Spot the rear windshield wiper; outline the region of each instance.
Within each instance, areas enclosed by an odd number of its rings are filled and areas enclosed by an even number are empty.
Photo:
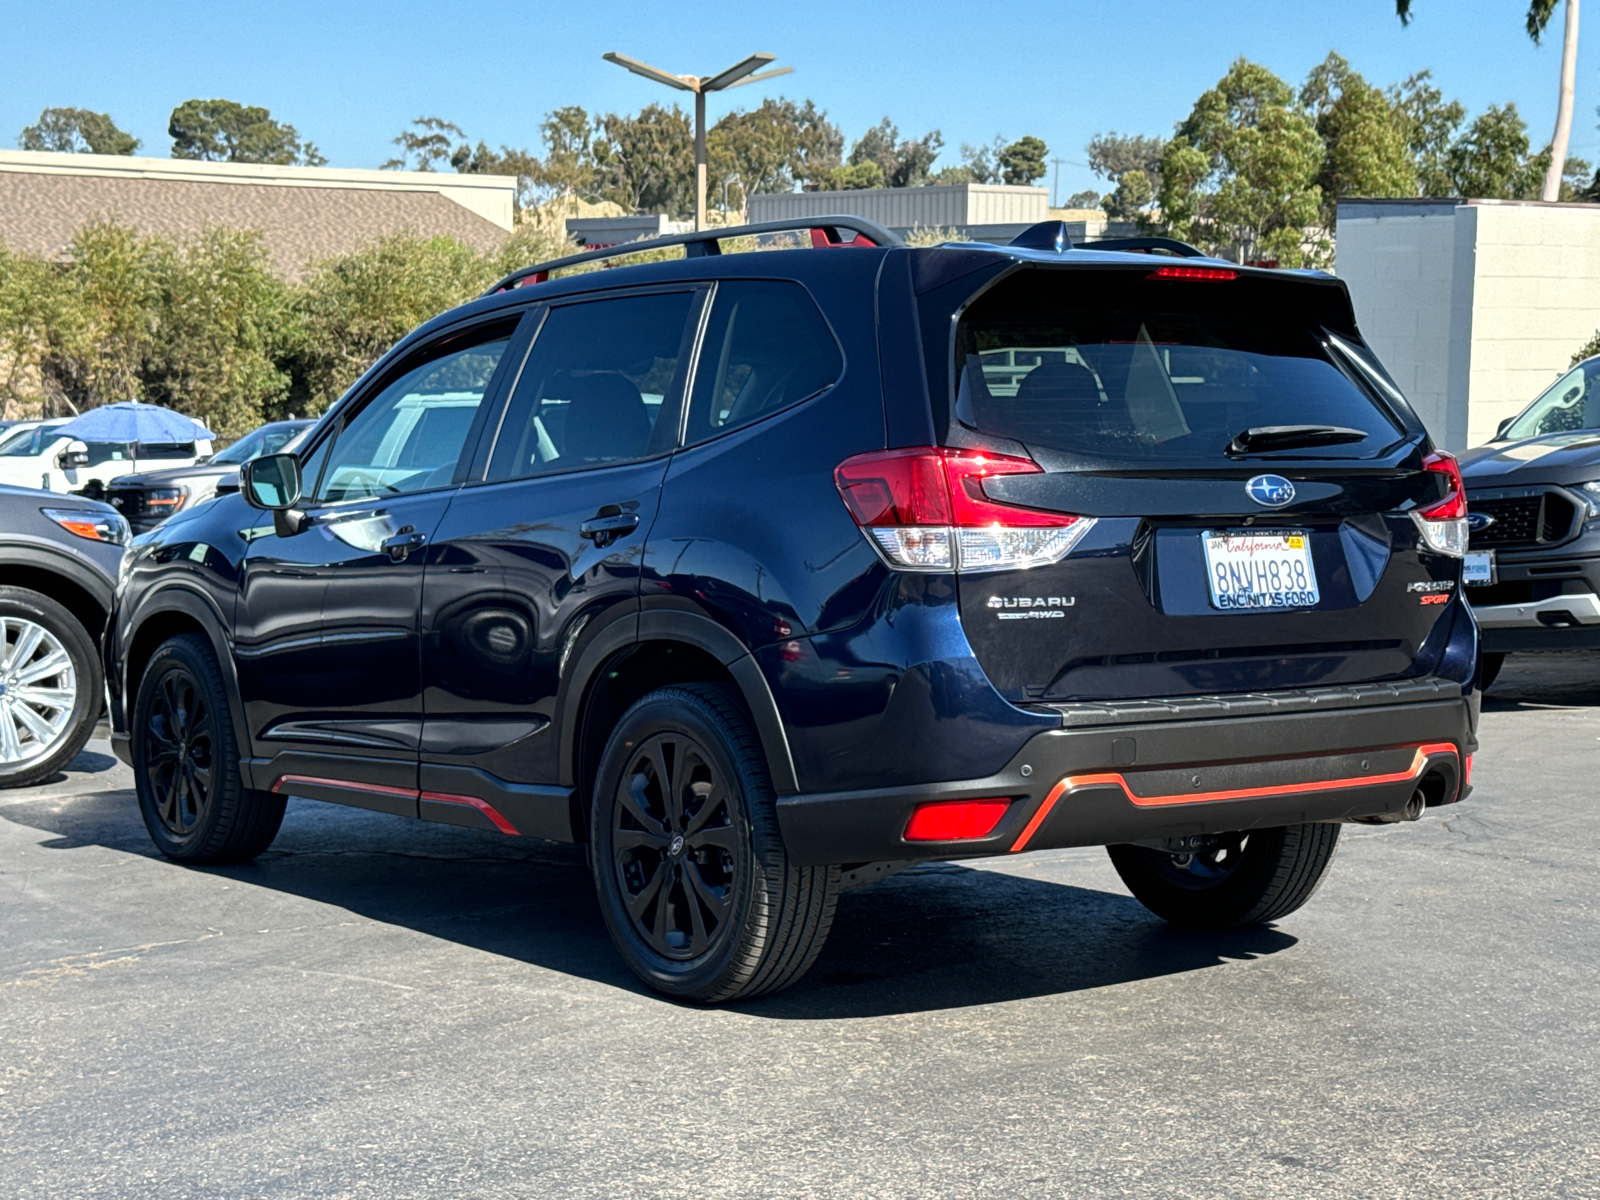
[[[1368,433],[1354,428],[1315,424],[1252,427],[1236,435],[1226,448],[1225,453],[1234,456],[1286,449],[1352,443],[1367,440]]]

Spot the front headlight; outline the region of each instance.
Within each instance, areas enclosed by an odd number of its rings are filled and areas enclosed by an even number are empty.
[[[1579,491],[1582,495],[1586,506],[1586,520],[1593,520],[1600,517],[1600,481],[1591,481],[1577,485]]]
[[[128,522],[119,514],[105,513],[84,509],[41,509],[42,514],[78,537],[124,546],[129,543],[131,530]]]
[[[145,501],[146,509],[152,513],[169,515],[183,507],[188,495],[188,488],[178,487],[149,489],[146,494]]]

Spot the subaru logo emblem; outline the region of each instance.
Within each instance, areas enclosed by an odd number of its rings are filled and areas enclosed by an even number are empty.
[[[1469,532],[1481,532],[1495,523],[1496,518],[1488,514],[1480,512],[1470,512],[1466,519]]]
[[[1296,494],[1293,484],[1286,478],[1273,474],[1263,474],[1251,478],[1246,485],[1247,494],[1255,502],[1265,507],[1274,508],[1281,508],[1292,502]]]

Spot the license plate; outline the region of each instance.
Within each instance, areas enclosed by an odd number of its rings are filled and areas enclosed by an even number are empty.
[[[1263,610],[1311,607],[1319,602],[1319,592],[1306,532],[1295,530],[1232,533],[1207,530],[1202,532],[1212,604],[1222,610]]]
[[[1495,583],[1495,551],[1483,551],[1469,552],[1464,556],[1463,567],[1463,583],[1468,586],[1485,586]]]

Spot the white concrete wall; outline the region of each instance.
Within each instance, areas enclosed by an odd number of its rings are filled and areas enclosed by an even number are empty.
[[[1336,271],[1349,285],[1360,328],[1422,417],[1436,442],[1453,451],[1479,445],[1491,439],[1499,422],[1520,410],[1565,370],[1574,351],[1600,327],[1600,205],[1480,200],[1450,201],[1353,201],[1339,204]]]
[[[1348,284],[1361,332],[1419,414],[1436,442],[1446,447],[1464,440],[1467,431],[1465,382],[1459,379],[1455,398],[1458,411],[1451,413],[1450,349],[1453,317],[1470,319],[1470,307],[1453,314],[1456,255],[1456,204],[1428,206],[1370,207],[1341,206],[1336,251],[1336,272]]]
[[[1475,203],[1477,223],[1468,441],[1474,446],[1490,439],[1500,421],[1516,413],[1567,369],[1572,353],[1600,327],[1600,206]]]

